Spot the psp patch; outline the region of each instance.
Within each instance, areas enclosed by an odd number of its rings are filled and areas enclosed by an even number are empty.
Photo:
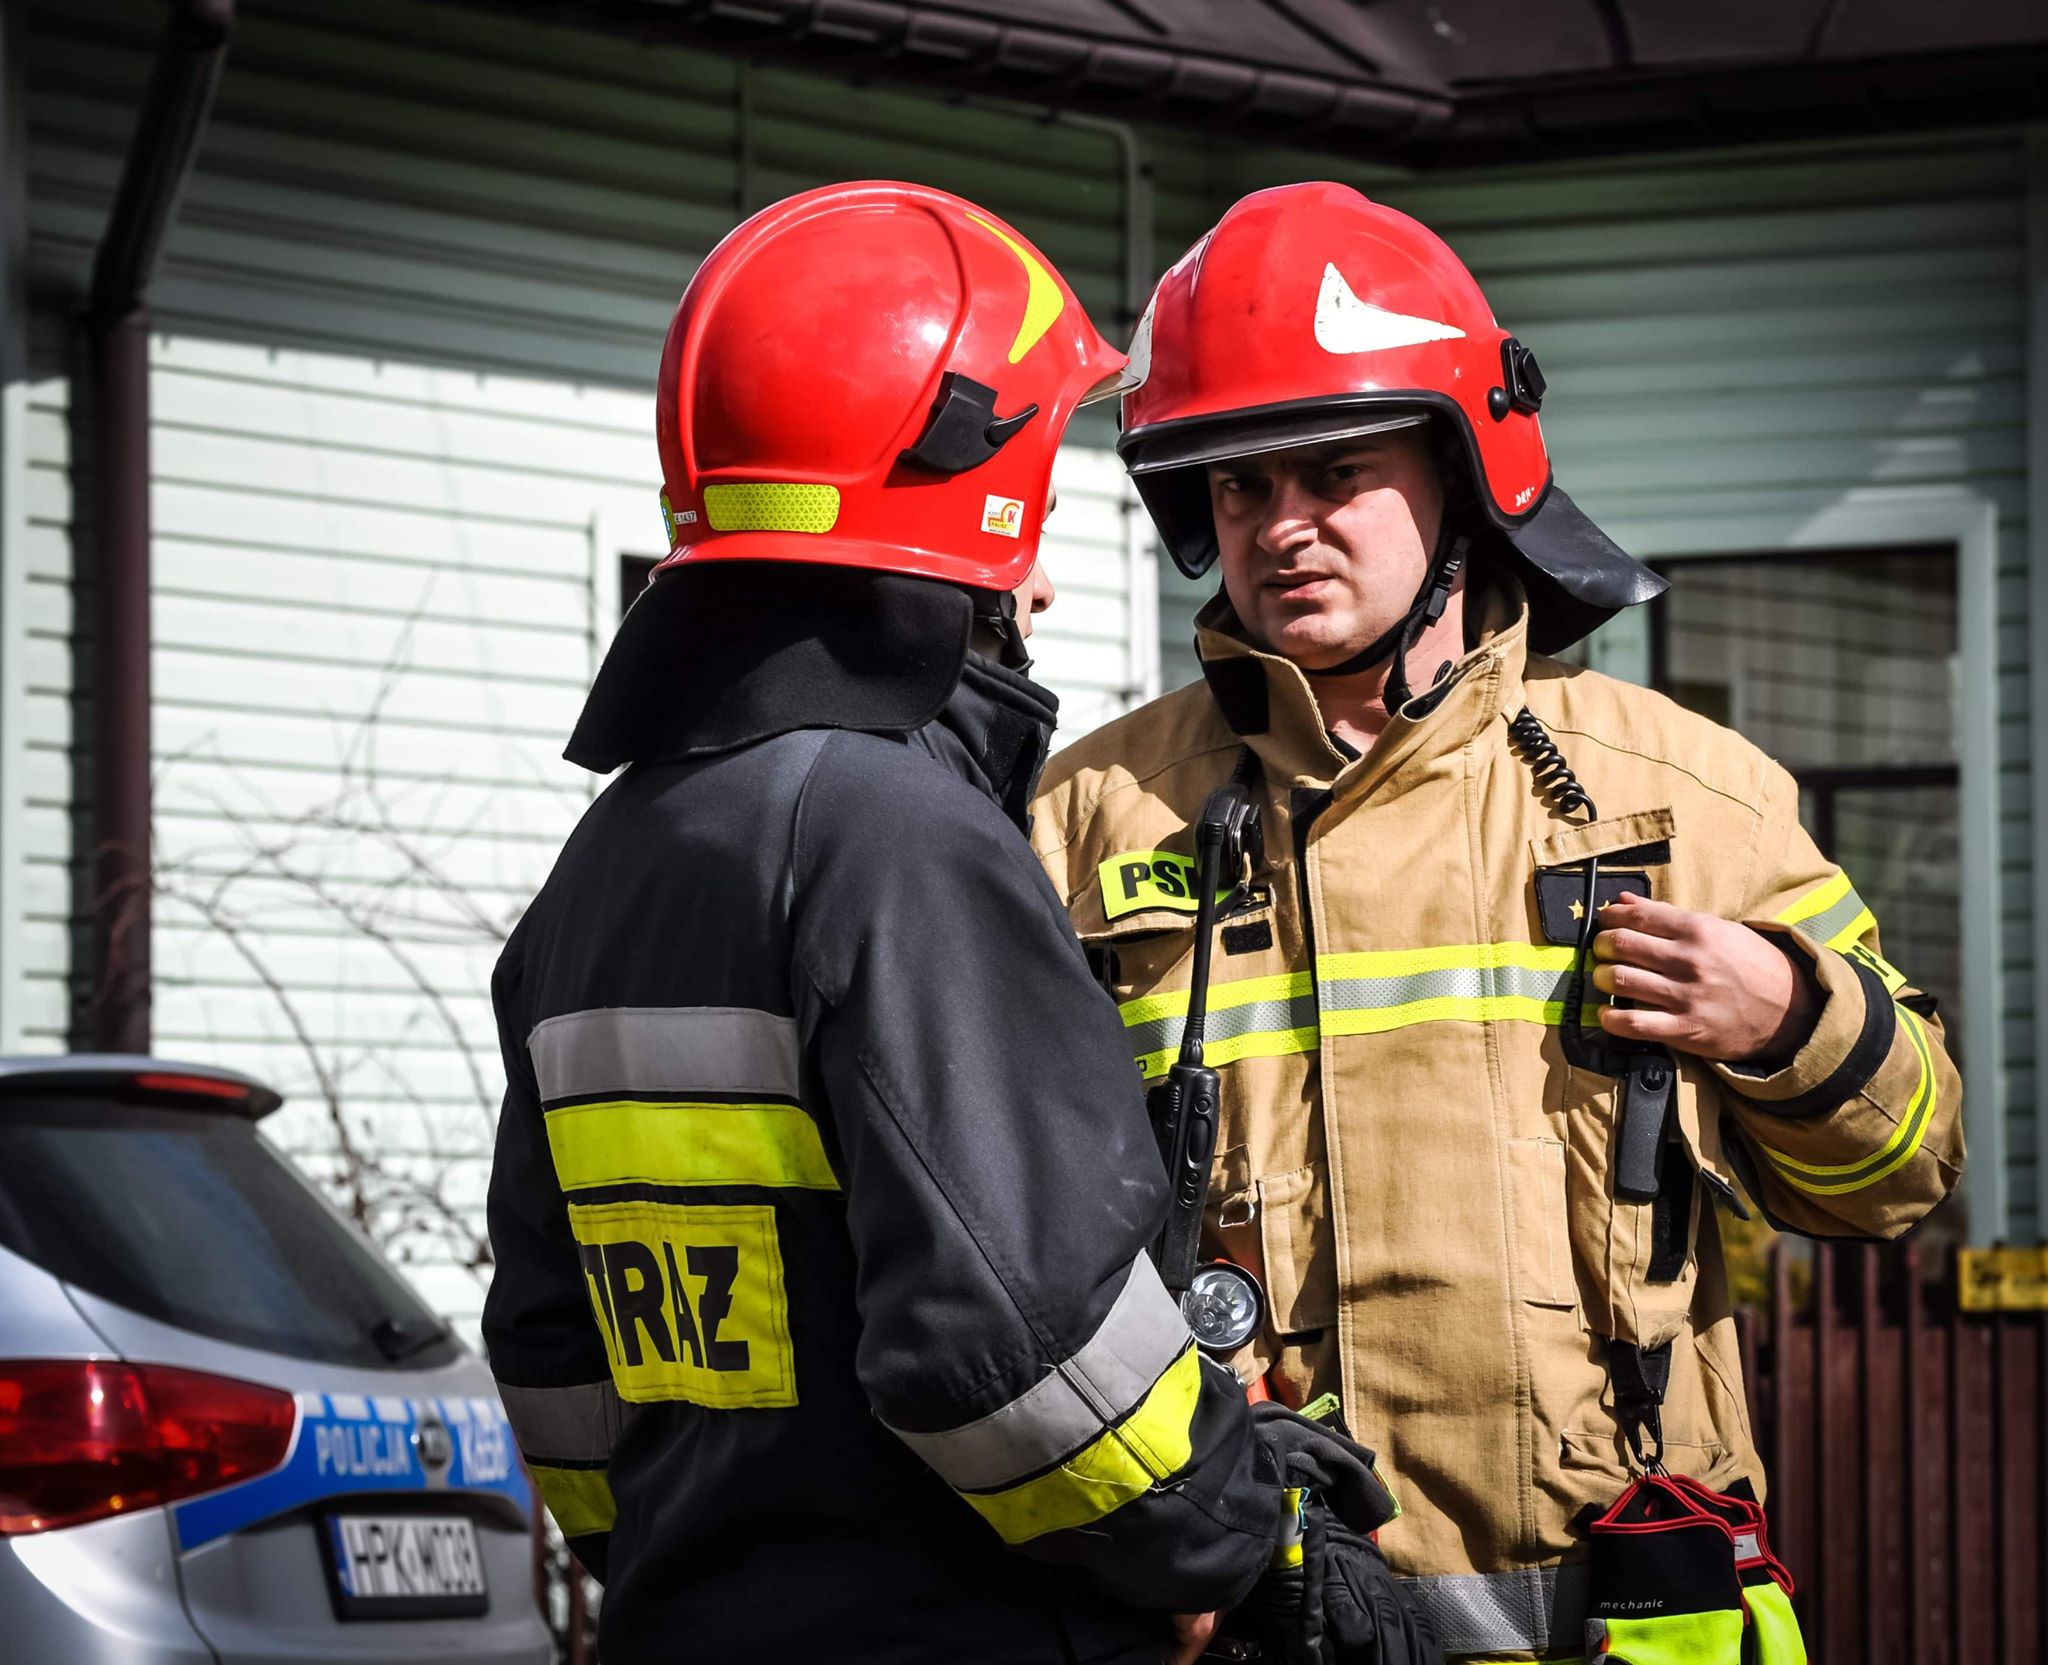
[[[1120,853],[1099,864],[1098,873],[1105,919],[1111,921],[1135,912],[1161,908],[1191,914],[1197,910],[1197,878],[1194,858],[1164,850],[1140,850]]]
[[[782,1260],[773,1206],[675,1204],[625,1201],[571,1206],[569,1212],[591,1298],[620,1397],[630,1402],[679,1400],[722,1409],[794,1406],[797,1394]]]

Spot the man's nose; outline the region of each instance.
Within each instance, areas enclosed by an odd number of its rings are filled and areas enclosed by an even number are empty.
[[[1261,550],[1271,555],[1282,556],[1316,541],[1318,533],[1310,495],[1300,483],[1290,478],[1277,482],[1269,500],[1258,531],[1257,542]]]

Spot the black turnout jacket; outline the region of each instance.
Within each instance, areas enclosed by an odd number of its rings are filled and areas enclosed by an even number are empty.
[[[528,1465],[564,1533],[606,1585],[600,1648],[609,1665],[663,1660],[1051,1661],[1159,1658],[1166,1613],[1232,1605],[1264,1565],[1278,1524],[1278,1492],[1254,1477],[1251,1426],[1234,1378],[1200,1358],[1143,1251],[1163,1215],[1166,1190],[1119,1019],[1096,983],[1018,824],[1050,732],[1052,699],[1023,676],[966,653],[966,594],[914,580],[873,580],[810,617],[742,629],[719,611],[718,579],[648,591],[614,649],[569,755],[598,766],[635,759],[588,811],[504,951],[492,989],[508,1080],[488,1206],[497,1269],[483,1319],[490,1358]],[[647,719],[650,667],[672,702]]]

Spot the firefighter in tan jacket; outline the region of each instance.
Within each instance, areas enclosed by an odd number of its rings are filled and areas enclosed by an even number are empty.
[[[1190,828],[1208,793],[1235,774],[1255,783],[1265,854],[1220,912],[1206,1034],[1224,1089],[1206,1245],[1258,1277],[1268,1314],[1237,1366],[1293,1405],[1334,1391],[1406,1507],[1379,1541],[1457,1657],[1578,1658],[1585,1650],[1585,1520],[1653,1462],[1722,1490],[1764,1483],[1748,1422],[1716,1216],[1756,1208],[1787,1229],[1825,1236],[1895,1236],[1947,1195],[1961,1168],[1960,1088],[1932,1002],[1883,959],[1872,914],[1800,826],[1794,782],[1755,746],[1659,696],[1546,657],[1661,587],[1553,488],[1536,416],[1543,379],[1448,249],[1417,223],[1337,186],[1313,184],[1248,197],[1162,281],[1133,350],[1151,376],[1126,402],[1123,450],[1170,551],[1192,576],[1220,558],[1224,589],[1197,617],[1204,679],[1100,730],[1056,757],[1035,806],[1034,840],[1149,1079],[1166,1073],[1188,1004],[1194,900]]]

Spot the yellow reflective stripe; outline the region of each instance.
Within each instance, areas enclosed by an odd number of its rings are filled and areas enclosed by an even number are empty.
[[[1852,888],[1846,872],[1839,869],[1833,877],[1798,899],[1788,908],[1776,916],[1777,922],[1789,925],[1795,925],[1809,918],[1825,912],[1845,897]]]
[[[1015,1486],[992,1492],[959,1494],[1011,1544],[1019,1544],[1051,1532],[1090,1525],[1179,1472],[1192,1458],[1192,1421],[1201,1389],[1199,1356],[1191,1346],[1168,1367],[1130,1416],[1050,1471]]]
[[[1922,1020],[1908,1008],[1897,1007],[1897,1015],[1919,1059],[1921,1071],[1918,1087],[1903,1117],[1884,1146],[1872,1154],[1848,1163],[1825,1165],[1805,1164],[1764,1145],[1765,1154],[1787,1183],[1813,1195],[1835,1195],[1859,1190],[1883,1180],[1910,1160],[1920,1147],[1931,1122],[1935,1098],[1936,1074],[1931,1049]]]
[[[995,224],[979,215],[969,213],[968,217],[988,231],[1009,248],[1024,268],[1027,279],[1027,297],[1024,315],[1008,354],[1008,362],[1014,365],[1041,340],[1064,310],[1065,299],[1058,282],[1033,254]]]
[[[1453,944],[1414,949],[1337,953],[1317,957],[1318,976],[1324,981],[1404,977],[1443,971],[1513,968],[1566,974],[1571,970],[1576,950],[1571,946],[1554,946],[1512,942]]]
[[[832,530],[842,506],[838,487],[816,483],[751,483],[708,484],[703,491],[706,516],[713,531],[779,531],[821,534]]]
[[[1504,994],[1500,996],[1443,996],[1408,1002],[1395,1006],[1326,1010],[1322,1017],[1323,1032],[1335,1036],[1375,1034],[1432,1022],[1455,1021],[1486,1022],[1516,1021],[1554,1027],[1562,1020],[1565,1003]],[[1597,1028],[1599,1003],[1588,1002],[1581,1005],[1582,1024]]]
[[[564,1535],[571,1538],[611,1530],[616,1517],[616,1506],[604,1469],[568,1469],[532,1463],[529,1470],[544,1503]]]
[[[1305,971],[1232,981],[1212,988],[1206,1059],[1214,1067],[1246,1058],[1313,1052],[1323,1037],[1379,1034],[1422,1023],[1516,1021],[1552,1027],[1562,1020],[1564,985],[1574,961],[1576,949],[1518,941],[1330,954],[1319,957],[1314,981]],[[1133,1039],[1141,1072],[1148,1080],[1164,1074],[1177,1054],[1179,1026],[1189,1004],[1186,990],[1127,1000],[1118,1009]],[[1596,1026],[1599,1001],[1583,1006],[1581,1022]]]
[[[840,1189],[824,1151],[816,1123],[798,1106],[773,1103],[710,1104],[619,1100],[547,1110],[545,1125],[558,1179],[564,1191],[630,1183],[682,1186],[749,1185],[829,1190]]]
[[[1868,932],[1875,930],[1876,926],[1874,915],[1868,907],[1864,907],[1846,926],[1827,939],[1826,946],[1840,952]]]
[[[1377,1034],[1419,1024],[1450,1021],[1485,1022],[1517,1021],[1546,1026],[1559,1024],[1564,1010],[1562,995],[1576,956],[1575,947],[1510,942],[1329,954],[1318,959],[1322,1030],[1331,1036]],[[1587,1004],[1582,1015],[1597,1021],[1598,1001]]]
[[[1248,1058],[1283,1056],[1314,1052],[1320,1045],[1320,1032],[1315,1026],[1281,1030],[1257,1031],[1206,1041],[1203,1049],[1205,1063],[1215,1069]],[[1142,1077],[1148,1080],[1164,1076],[1180,1054],[1177,1045],[1138,1055],[1137,1060]]]
[[[1305,971],[1212,984],[1208,1011],[1216,1012],[1263,1001],[1284,1001],[1311,993],[1313,985],[1309,974]],[[1119,1013],[1127,1027],[1170,1017],[1184,1017],[1188,1011],[1189,991],[1184,990],[1139,997],[1119,1005]]]

